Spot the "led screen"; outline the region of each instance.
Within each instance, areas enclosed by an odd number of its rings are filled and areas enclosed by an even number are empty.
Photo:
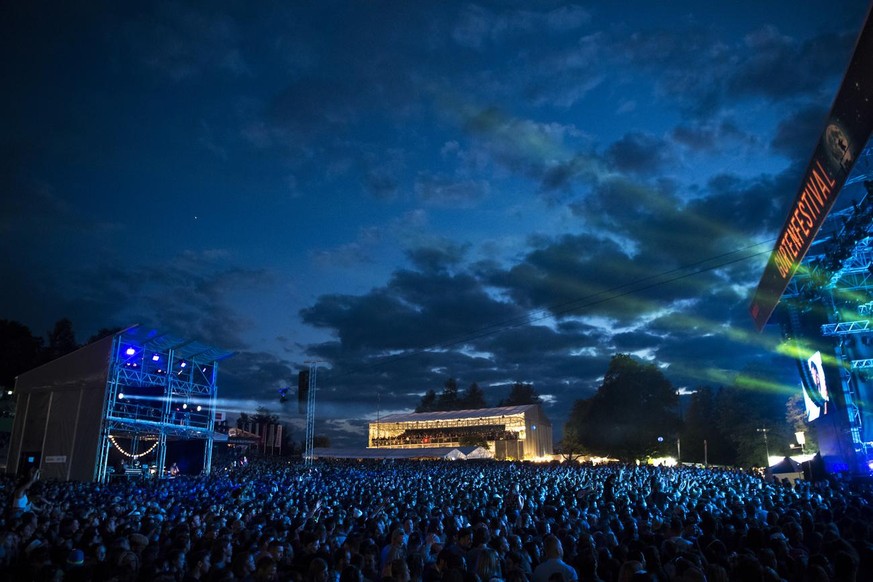
[[[821,353],[817,351],[807,361],[807,366],[809,373],[808,380],[805,384],[804,389],[804,399],[808,421],[811,422],[828,412],[829,395],[824,372]]]

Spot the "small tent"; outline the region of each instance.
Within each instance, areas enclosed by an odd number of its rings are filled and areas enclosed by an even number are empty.
[[[803,479],[803,472],[800,464],[793,460],[789,457],[785,457],[783,460],[768,468],[767,471],[767,476],[779,480],[788,479],[791,483],[793,485],[797,479]]]

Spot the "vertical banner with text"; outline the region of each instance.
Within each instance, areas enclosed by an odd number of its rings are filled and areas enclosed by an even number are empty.
[[[873,28],[869,13],[856,45],[854,53],[829,115],[826,127],[820,138],[797,195],[758,286],[749,309],[758,331],[763,329],[834,204],[857,158],[869,140],[873,126]]]

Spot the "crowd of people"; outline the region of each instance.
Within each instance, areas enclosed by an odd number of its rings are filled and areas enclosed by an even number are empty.
[[[493,462],[403,461],[319,461],[308,467],[298,461],[263,459],[214,471],[208,475],[152,480],[116,480],[106,484],[42,481],[37,472],[17,481],[10,476],[0,481],[6,509],[0,527],[0,580],[176,581],[417,582],[529,582],[730,581],[845,582],[873,580],[871,485],[852,480],[777,482],[753,473],[707,468]]]
[[[449,430],[411,429],[394,436],[382,436],[373,438],[373,446],[379,447],[418,444],[441,446],[457,445],[466,442],[490,442],[502,440],[519,440],[519,433],[515,431],[504,430],[501,425],[492,427],[460,427]]]

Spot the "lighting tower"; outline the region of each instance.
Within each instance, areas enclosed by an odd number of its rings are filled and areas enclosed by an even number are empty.
[[[315,406],[316,380],[317,368],[320,361],[308,361],[304,362],[309,365],[308,383],[306,427],[305,438],[304,463],[305,466],[310,466],[312,462],[314,442]]]

